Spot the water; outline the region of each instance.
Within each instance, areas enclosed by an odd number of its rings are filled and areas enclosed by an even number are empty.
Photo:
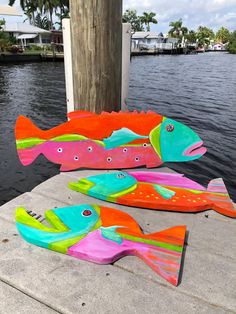
[[[50,128],[66,121],[66,109],[65,88],[63,64],[55,63],[33,63],[35,64],[9,65],[0,66],[0,109],[1,107],[0,121],[0,205],[24,192],[29,191],[34,187],[45,180],[59,172],[59,166],[53,164],[49,162],[41,155],[36,162],[28,167],[22,166],[18,159],[15,146],[14,129],[16,119],[20,114],[25,115],[32,119],[40,128],[45,129]]]
[[[179,172],[187,175],[191,178],[206,185],[212,178],[223,177],[232,198],[236,201],[236,154],[235,152],[236,142],[236,56],[224,53],[209,53],[194,55],[164,56],[145,56],[132,58],[129,100],[129,108],[142,108],[146,110],[152,110],[175,119],[189,126],[199,134],[208,150],[207,154],[198,160],[186,163],[171,163],[167,165]]]
[[[236,173],[236,158],[235,154],[236,130],[236,56],[222,53],[207,53],[203,54],[184,56],[148,56],[132,58],[129,103],[129,109],[150,109],[178,120],[193,128],[203,139],[208,149],[208,153],[199,160],[187,163],[167,164],[172,168],[187,175],[200,183],[207,184],[210,179],[223,176],[232,198],[236,201],[235,181]],[[66,121],[64,67],[62,63],[37,63],[21,65],[0,65],[0,105],[1,109],[0,120],[0,205],[24,192],[29,191],[35,186],[59,172],[59,167],[49,162],[41,155],[33,164],[27,167],[21,165],[17,156],[14,139],[14,127],[16,118],[21,114],[28,116],[42,129],[50,128]]]

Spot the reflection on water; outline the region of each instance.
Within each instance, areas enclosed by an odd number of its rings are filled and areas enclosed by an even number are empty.
[[[236,201],[235,183],[236,171],[236,158],[235,154],[236,140],[236,56],[222,53],[208,53],[199,55],[179,56],[149,56],[132,58],[129,103],[129,109],[150,109],[178,120],[192,127],[204,140],[205,144],[208,148],[208,153],[199,160],[188,163],[168,164],[174,169],[191,177],[201,183],[206,183],[211,179],[217,177],[223,177],[229,189],[231,196]],[[1,109],[0,120],[0,205],[26,191],[30,191],[36,185],[59,172],[59,166],[51,164],[41,155],[32,165],[25,167],[20,164],[16,153],[14,135],[14,127],[16,118],[22,114],[27,116],[42,129],[47,129],[66,121],[65,85],[64,78],[64,67],[62,63],[34,63],[36,64],[13,65],[0,66],[0,105]]]

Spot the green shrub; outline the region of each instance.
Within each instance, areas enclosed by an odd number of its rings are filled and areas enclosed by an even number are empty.
[[[232,31],[230,38],[229,43],[227,47],[228,47],[228,51],[233,54],[236,54],[236,31],[234,31],[233,33]]]

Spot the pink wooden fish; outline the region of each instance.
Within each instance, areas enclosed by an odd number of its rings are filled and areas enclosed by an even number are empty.
[[[39,246],[84,260],[101,264],[110,264],[127,255],[133,255],[139,257],[157,273],[172,284],[177,285],[179,281],[179,277],[186,230],[186,226],[178,226],[165,230],[151,234],[144,234],[135,220],[127,214],[118,210],[96,205],[84,204],[50,210],[45,212],[45,216],[51,226],[45,225],[41,223],[27,213],[24,208],[18,208],[16,212],[16,225],[20,233],[25,240],[35,245]]]
[[[16,138],[17,150],[21,162],[24,166],[31,164],[41,153],[53,163],[60,164],[62,172],[82,168],[109,169],[126,168],[133,168],[143,166],[150,168],[159,166],[164,162],[183,162],[193,160],[199,158],[206,152],[206,148],[202,147],[203,143],[199,136],[188,127],[174,120],[162,116],[153,112],[141,113],[134,112],[104,113],[97,115],[93,113],[79,111],[69,114],[71,120],[47,131],[39,130],[28,118],[21,116],[17,119],[15,131]]]

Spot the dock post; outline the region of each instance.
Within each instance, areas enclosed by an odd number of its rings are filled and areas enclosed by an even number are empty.
[[[71,112],[75,110],[74,105],[74,100],[73,81],[73,77],[72,68],[73,70],[72,61],[72,57],[71,38],[70,19],[65,17],[62,21],[63,38],[64,48],[64,65],[65,69],[66,95],[67,108],[67,112]]]
[[[75,109],[79,109],[88,110],[99,113],[102,111],[117,111],[121,109],[122,63],[122,0],[101,0],[97,1],[91,0],[70,0],[72,61],[73,69],[73,84]]]
[[[129,88],[129,70],[130,66],[131,50],[131,24],[127,23],[123,23],[123,27],[122,46],[122,88],[121,105],[121,109],[123,110],[127,110],[128,86]]]

